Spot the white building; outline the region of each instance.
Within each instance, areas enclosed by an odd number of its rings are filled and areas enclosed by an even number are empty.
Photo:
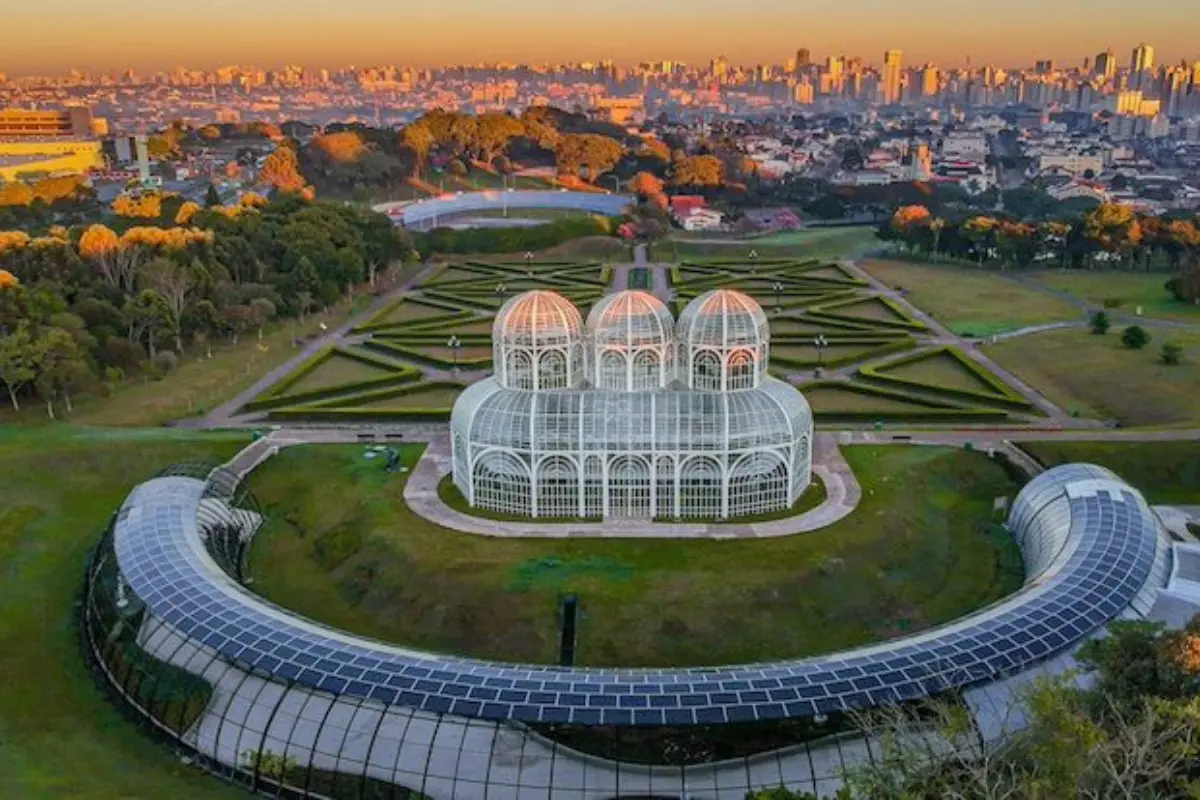
[[[769,337],[767,317],[754,299],[733,290],[714,290],[691,301],[676,322],[662,302],[646,292],[626,291],[606,296],[590,312],[585,326],[576,307],[556,293],[537,290],[511,298],[498,313],[493,331],[495,375],[469,386],[456,401],[452,414],[453,480],[471,505],[510,514],[557,518],[612,517],[720,519],[790,509],[811,481],[812,413],[798,389],[768,375]]]

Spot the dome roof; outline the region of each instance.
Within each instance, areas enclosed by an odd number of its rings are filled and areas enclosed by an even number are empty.
[[[598,346],[611,345],[625,347],[655,346],[664,344],[673,338],[674,319],[664,303],[652,294],[638,290],[627,290],[605,296],[592,309],[587,318],[587,329]]]
[[[769,325],[765,313],[756,301],[744,293],[729,289],[717,289],[706,293],[692,300],[681,314],[677,326],[678,337],[681,342],[693,346],[722,348],[737,347],[755,347],[769,341]]]
[[[580,340],[582,330],[582,318],[576,307],[558,293],[542,290],[532,290],[512,297],[501,308],[493,324],[493,340],[498,344],[527,347],[560,346]]]

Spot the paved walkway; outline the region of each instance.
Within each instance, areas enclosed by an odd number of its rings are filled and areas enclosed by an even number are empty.
[[[861,500],[862,489],[831,434],[818,434],[814,439],[813,473],[824,482],[827,498],[820,506],[793,517],[765,522],[743,523],[658,523],[641,519],[609,519],[599,523],[550,523],[493,521],[461,512],[448,507],[438,495],[438,485],[453,467],[448,427],[426,427],[395,436],[408,441],[429,442],[422,456],[406,483],[403,497],[412,511],[437,525],[462,532],[495,537],[530,538],[683,538],[710,539],[773,538],[814,531],[834,524],[852,513]],[[374,441],[372,434],[342,429],[318,428],[290,428],[278,430],[248,446],[223,467],[242,478],[282,448],[303,444],[363,442]]]
[[[975,343],[952,332],[931,316],[911,303],[898,291],[881,281],[854,261],[846,262],[848,268],[880,294],[900,305],[914,318],[924,323],[937,341],[957,345],[972,359],[999,377],[1021,394],[1040,411],[1056,423],[1068,427],[1079,427],[1100,424],[1095,422],[1073,418],[1042,394],[982,352]]]

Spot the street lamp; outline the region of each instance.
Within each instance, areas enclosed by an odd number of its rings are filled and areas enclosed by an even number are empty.
[[[532,265],[535,257],[533,252],[527,251],[524,256],[526,264],[526,271],[528,276],[532,276],[533,270]]]
[[[461,341],[457,335],[451,335],[450,339],[448,340],[447,345],[452,351],[453,363],[453,370],[456,372],[458,368],[458,355],[461,345]]]
[[[503,217],[507,219],[508,213],[508,194],[514,190],[511,188],[505,188],[502,193],[503,211]]]
[[[751,250],[748,255],[751,267],[751,274],[756,274],[756,263],[759,257],[759,253],[755,250]]]
[[[823,351],[829,345],[824,335],[825,334],[818,334],[813,343],[818,355],[818,360],[817,371],[819,375],[823,369]]]
[[[775,297],[776,301],[775,306],[775,313],[778,314],[781,310],[781,294],[784,288],[783,284],[777,281],[773,285],[773,289],[775,293]]]
[[[498,283],[495,287],[494,291],[497,296],[501,299],[503,299],[506,293],[507,289],[506,285],[503,283]]]

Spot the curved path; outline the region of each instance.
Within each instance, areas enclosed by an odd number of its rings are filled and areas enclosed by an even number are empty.
[[[815,436],[813,472],[824,482],[827,498],[821,505],[809,511],[788,518],[764,522],[692,523],[685,522],[657,523],[649,520],[613,518],[600,522],[547,523],[494,521],[458,511],[447,506],[438,495],[438,485],[451,470],[452,458],[448,432],[431,440],[406,485],[404,495],[406,502],[414,512],[437,525],[462,532],[497,537],[528,538],[697,538],[720,539],[781,537],[813,531],[826,527],[848,516],[861,500],[861,488],[831,435]]]

